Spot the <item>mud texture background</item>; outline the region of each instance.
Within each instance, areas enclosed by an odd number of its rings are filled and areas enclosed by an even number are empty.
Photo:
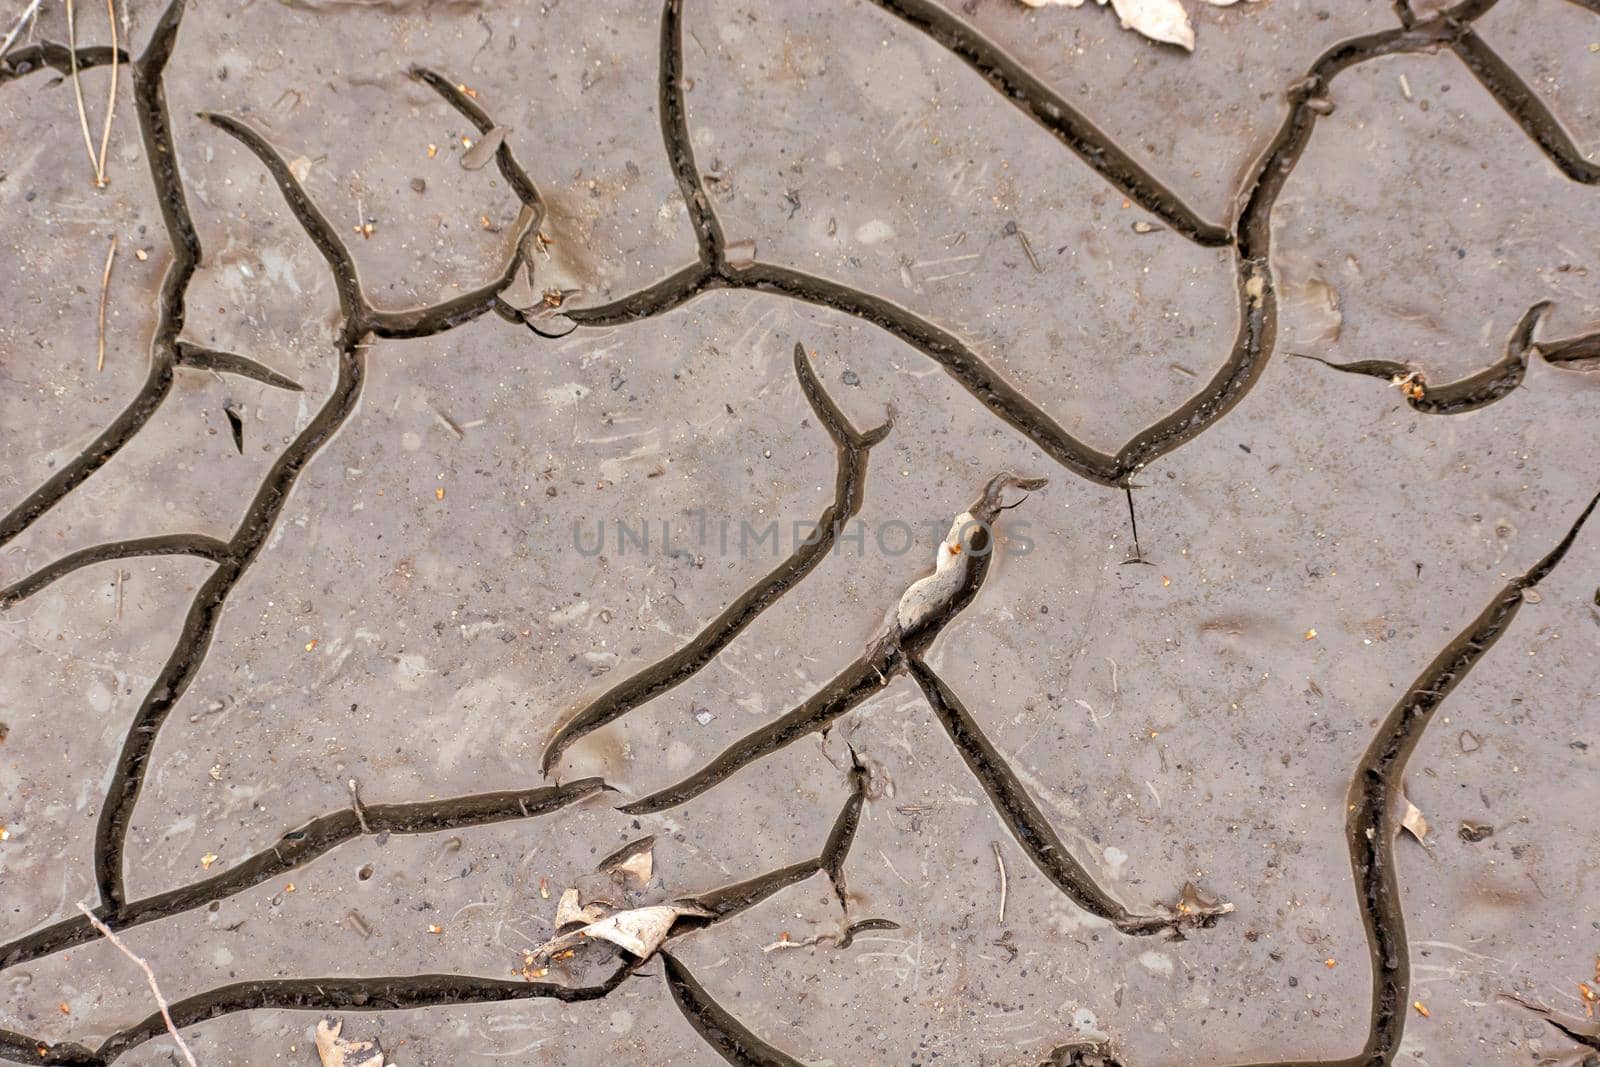
[[[63,9],[52,2],[0,63],[0,1034],[0,1058],[26,1063],[182,1063],[140,972],[79,913],[81,900],[153,969],[200,1064],[315,1064],[314,1024],[331,1014],[399,1063],[1318,1064],[1487,1065],[1600,1062],[1592,1012],[1600,962],[1600,519],[1585,520],[1600,486],[1600,12],[1593,0],[1279,1],[1199,10],[1193,56],[1126,34],[1107,8],[1029,10],[1008,0],[600,3],[133,1],[120,25],[107,187],[95,188],[80,133]],[[531,968],[567,887],[626,906],[688,900],[699,907],[643,965],[596,947]],[[989,555],[958,558],[920,627],[901,635],[895,607],[932,566],[950,524],[1005,470],[1050,484],[1004,491]],[[77,5],[82,98],[97,140],[113,75],[106,11]],[[653,836],[647,883],[595,873],[617,850]],[[98,370],[102,269],[115,238]]]

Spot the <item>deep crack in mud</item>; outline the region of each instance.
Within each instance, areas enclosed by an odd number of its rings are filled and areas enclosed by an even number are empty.
[[[375,343],[468,335],[480,318],[526,327],[534,359],[558,359],[556,341],[717,306],[716,300],[766,295],[850,323],[858,343],[902,343],[1065,475],[1127,494],[1152,465],[1199,440],[1254,394],[1279,344],[1281,306],[1272,215],[1333,104],[1336,80],[1364,65],[1409,55],[1453,55],[1546,160],[1571,182],[1596,185],[1600,171],[1538,93],[1477,29],[1497,4],[1472,0],[1424,17],[1398,0],[1392,26],[1338,40],[1282,91],[1287,112],[1239,183],[1232,220],[1212,222],[1042,75],[979,30],[969,14],[925,0],[874,0],[875,8],[968,71],[1116,192],[1186,242],[1227,257],[1238,328],[1226,354],[1198,391],[1108,452],[1092,445],[1009,375],[1002,358],[953,314],[950,325],[859,286],[766,258],[756,236],[730,229],[709,184],[714,138],[698,137],[685,39],[698,43],[693,5],[667,0],[660,14],[654,85],[662,155],[694,244],[694,259],[623,295],[535,288],[552,240],[543,230],[560,208],[545,200],[525,164],[537,139],[501,136],[492,158],[517,211],[482,282],[436,302],[390,309],[368,291],[353,246],[289,158],[318,146],[280,143],[272,113],[202,112],[202,120],[250,153],[325,266],[338,306],[330,386],[287,375],[261,354],[186,338],[191,290],[210,261],[190,208],[211,157],[175,137],[166,74],[184,40],[185,0],[171,0],[138,56],[116,53],[131,69],[133,106],[170,257],[158,289],[144,382],[98,433],[0,517],[0,547],[20,541],[122,454],[180,397],[185,373],[279,391],[306,404],[226,538],[198,531],[129,536],[67,551],[0,587],[0,607],[14,613],[100,565],[125,561],[184,556],[205,563],[171,649],[137,702],[108,775],[93,837],[95,915],[117,933],[183,917],[295,874],[345,845],[497,825],[547,826],[608,800],[639,824],[766,773],[813,737],[840,773],[837,793],[814,799],[833,814],[816,854],[731,879],[678,872],[679,898],[702,910],[673,926],[671,950],[650,961],[624,958],[599,982],[576,983],[443,973],[267,978],[225,984],[172,1002],[180,1028],[259,1009],[365,1012],[531,1000],[577,1003],[615,998],[634,981],[659,980],[703,1048],[737,1065],[802,1063],[765,1030],[771,1013],[731,1001],[677,947],[819,877],[839,915],[837,932],[810,937],[804,950],[863,954],[862,942],[913,927],[914,915],[866,913],[850,866],[870,806],[892,795],[851,731],[889,692],[920,693],[919,714],[931,715],[1009,839],[1080,917],[1094,938],[1247,938],[1247,916],[1174,884],[1138,910],[1125,900],[1134,886],[1111,887],[1084,846],[1099,837],[1057,828],[1031,775],[989,735],[1005,709],[950,682],[940,657],[960,659],[1007,527],[1045,480],[995,473],[941,542],[935,570],[870,608],[884,620],[857,652],[785,712],[746,730],[693,771],[649,788],[594,776],[559,779],[573,751],[640,718],[659,697],[702,682],[731,646],[797,597],[813,595],[875,485],[911,454],[893,407],[875,424],[821,366],[842,355],[801,335],[788,370],[833,457],[834,483],[806,538],[663,653],[562,717],[527,770],[533,786],[365,805],[350,778],[351,806],[317,816],[217,874],[151,895],[129,892],[130,836],[163,729],[208,662],[226,611],[274,536],[303,477],[362,407]],[[1594,497],[1536,563],[1508,578],[1483,611],[1447,640],[1376,727],[1349,780],[1345,843],[1370,955],[1371,995],[1362,1050],[1344,1058],[1273,1059],[1297,1066],[1396,1062],[1417,992],[1396,853],[1403,774],[1427,727],[1571,552],[1596,506]],[[1419,414],[1470,415],[1520,395],[1536,362],[1575,383],[1600,366],[1600,332],[1548,337],[1549,301],[1529,305],[1493,365],[1441,385],[1392,351],[1349,361],[1304,354],[1329,369],[1387,380]],[[52,1041],[0,1030],[0,1055],[19,1063],[106,1064],[166,1034],[158,1013],[90,1042]],[[498,131],[514,101],[484,98],[435,65],[422,44],[397,73],[484,135]],[[12,972],[100,940],[88,920],[76,916],[34,928],[0,947],[0,972]],[[40,39],[0,56],[0,84],[9,95],[74,64],[65,46]],[[1125,1062],[1098,1040],[1043,1045],[1046,1062]],[[237,454],[259,448],[257,427],[234,404],[224,408]],[[85,45],[75,55],[80,73],[110,64],[110,48]],[[1008,873],[996,842],[1003,917]],[[1046,268],[1024,237],[1021,246],[1037,274]]]

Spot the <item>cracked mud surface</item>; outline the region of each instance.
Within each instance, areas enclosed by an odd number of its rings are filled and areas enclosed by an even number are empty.
[[[1193,57],[1124,34],[1110,13],[926,0],[510,7],[309,0],[250,6],[130,4],[104,190],[82,158],[63,13],[49,10],[0,62],[0,275],[8,300],[0,347],[0,1059],[23,1063],[168,1064],[177,1053],[139,972],[75,907],[81,900],[156,972],[186,1041],[202,1064],[314,1063],[313,1026],[330,1013],[401,1063],[1578,1064],[1595,1051],[1582,990],[1600,986],[1600,865],[1591,843],[1600,775],[1600,519],[1593,519],[1600,372],[1600,48],[1593,0],[1271,3],[1201,11]],[[655,959],[586,954],[528,969],[566,887],[592,893],[608,856],[653,836],[654,874],[613,904],[691,903]],[[77,26],[83,99],[103,108],[113,59],[102,12]],[[115,234],[99,372],[100,269]],[[1420,841],[1400,827],[1408,800],[1431,826]]]

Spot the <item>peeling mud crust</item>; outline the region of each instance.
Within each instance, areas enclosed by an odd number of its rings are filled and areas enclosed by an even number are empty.
[[[330,1013],[404,1062],[1019,1063],[1182,1065],[1584,1062],[1600,980],[1599,867],[1589,839],[1600,769],[1600,526],[1595,465],[1600,327],[1595,116],[1600,14],[1589,0],[1354,3],[1336,13],[1293,0],[1207,11],[1196,56],[1136,40],[1107,17],[985,0],[844,0],[828,6],[668,0],[657,10],[324,1],[236,8],[178,0],[132,7],[117,36],[80,14],[75,54],[49,10],[0,59],[8,319],[0,325],[0,1059],[29,1064],[157,1064],[176,1048],[142,978],[76,901],[158,974],[175,1023],[202,1063],[311,1062],[314,1024]],[[541,958],[569,890],[593,907],[673,917],[648,959],[599,943]],[[77,141],[77,97],[104,107],[116,64],[108,187],[96,189]]]

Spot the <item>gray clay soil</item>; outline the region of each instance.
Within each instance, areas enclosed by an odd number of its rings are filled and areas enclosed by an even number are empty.
[[[381,1043],[392,1064],[1402,1064],[1599,1064],[1600,517],[1588,519],[1600,481],[1600,10],[1594,0],[1283,0],[1196,9],[1193,55],[1123,32],[1110,9],[910,0],[426,3],[403,0],[131,0],[120,20],[106,187],[96,189],[82,140],[63,5],[49,2],[0,64],[0,1058],[28,1064],[182,1064],[142,974],[76,907],[84,901],[153,972],[200,1065],[315,1065],[318,1020]],[[692,903],[645,962],[600,943],[541,957],[567,889],[615,908]],[[95,141],[113,78],[106,11],[78,3],[78,81]],[[607,868],[618,850],[649,838],[649,880]],[[979,503],[995,521],[950,551],[952,519]],[[1046,485],[983,492],[1002,471]]]

